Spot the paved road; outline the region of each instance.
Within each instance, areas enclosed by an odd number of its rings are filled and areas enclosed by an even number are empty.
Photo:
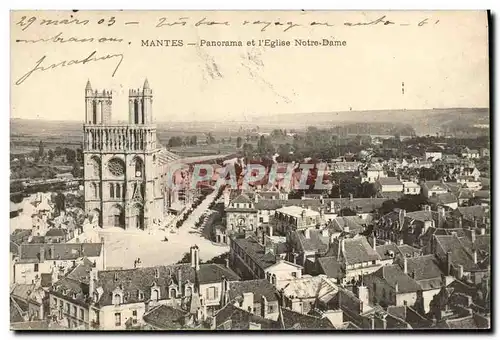
[[[174,233],[167,231],[159,231],[153,235],[149,235],[147,232],[139,231],[128,232],[118,228],[107,229],[100,232],[101,235],[105,237],[105,260],[107,268],[113,267],[132,268],[135,259],[140,258],[143,266],[165,265],[177,263],[189,250],[190,246],[197,245],[200,249],[200,259],[205,261],[229,251],[229,247],[224,245],[215,245],[209,240],[203,237],[200,230],[195,229],[194,223],[198,220],[214,199],[217,193],[215,192],[207,196],[197,208],[196,207],[179,229]],[[168,239],[168,242],[163,242],[165,235]]]

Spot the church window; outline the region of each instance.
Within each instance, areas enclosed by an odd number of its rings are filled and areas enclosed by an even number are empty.
[[[114,198],[114,184],[112,183],[110,183],[109,190],[110,198]]]
[[[108,168],[110,172],[113,176],[121,176],[123,175],[125,170],[125,166],[123,160],[122,160],[118,158],[112,158],[108,163]]]
[[[118,183],[116,186],[115,194],[116,193],[115,197],[118,198],[120,198],[122,196],[121,193],[121,187]]]

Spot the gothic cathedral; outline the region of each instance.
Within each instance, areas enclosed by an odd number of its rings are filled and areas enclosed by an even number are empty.
[[[89,80],[85,89],[85,122],[83,127],[84,133],[84,179],[85,211],[97,219],[100,227],[119,227],[125,229],[147,229],[164,216],[164,196],[158,184],[158,156],[162,154],[161,145],[157,144],[156,127],[153,123],[152,108],[153,95],[146,78],[142,90],[129,90],[129,118],[127,124],[112,122],[112,92],[105,90],[101,91],[93,90]]]

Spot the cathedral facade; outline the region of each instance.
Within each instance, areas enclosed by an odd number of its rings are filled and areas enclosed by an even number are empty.
[[[166,184],[169,166],[179,161],[179,157],[163,148],[157,140],[156,127],[153,123],[153,93],[146,79],[142,89],[130,89],[129,94],[129,114],[128,123],[116,123],[112,121],[112,92],[107,90],[93,90],[89,80],[85,89],[85,122],[83,126],[84,136],[83,143],[85,212],[97,219],[100,227],[119,227],[125,229],[147,229],[157,225],[169,214],[169,208],[178,198],[178,194],[173,192]]]

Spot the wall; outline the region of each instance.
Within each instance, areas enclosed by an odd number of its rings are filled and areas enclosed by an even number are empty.
[[[68,320],[68,328],[74,328],[78,327],[82,325],[87,329],[89,328],[89,312],[88,308],[72,302],[70,300],[61,298],[50,293],[49,300],[50,311],[51,315],[54,310],[59,311],[61,310],[61,302],[62,304],[62,314],[56,312],[56,315],[60,315]],[[75,313],[75,307],[76,309],[76,316]],[[81,316],[83,311],[83,317]],[[69,314],[68,311],[68,306],[69,308]]]

